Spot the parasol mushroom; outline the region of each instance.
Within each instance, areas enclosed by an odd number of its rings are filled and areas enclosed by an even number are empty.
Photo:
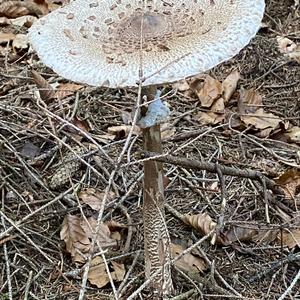
[[[127,87],[136,87],[138,82],[143,86],[143,93],[150,100],[157,100],[148,107],[148,114],[138,122],[143,129],[144,146],[147,151],[162,152],[159,123],[168,115],[168,109],[163,106],[156,88],[157,84],[170,83],[203,72],[234,56],[246,45],[259,29],[264,10],[264,0],[258,0],[104,0],[74,0],[69,4],[52,12],[35,23],[29,31],[29,39],[42,61],[60,75],[71,80],[95,86],[104,86],[112,88]],[[169,239],[164,220],[164,200],[162,164],[155,161],[146,161],[144,167],[144,205],[143,209],[146,274],[148,278],[156,272],[153,281],[153,286],[161,294],[169,294],[172,290],[172,282],[170,272]],[[140,68],[142,63],[143,79],[141,80]]]

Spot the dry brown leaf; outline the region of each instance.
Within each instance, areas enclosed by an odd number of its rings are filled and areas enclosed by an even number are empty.
[[[0,4],[0,16],[2,16],[10,18],[16,18],[21,16],[30,15],[44,15],[48,13],[49,11],[48,5],[47,1],[43,0],[28,0],[24,1],[20,0],[15,0],[13,1],[5,1],[1,3]]]
[[[221,123],[225,118],[225,109],[224,100],[223,98],[219,98],[219,99],[215,101],[211,108],[211,111],[207,112],[198,112],[194,117],[193,115],[193,119],[201,123],[202,124],[209,124],[213,125]]]
[[[57,98],[62,100],[63,99],[74,94],[77,91],[83,88],[83,85],[81,85],[73,83],[63,83],[59,85],[55,92],[55,94]]]
[[[197,95],[200,101],[202,107],[211,107],[215,100],[216,100],[221,96],[222,92],[222,84],[217,80],[208,75],[205,79],[204,83],[202,88],[194,90]]]
[[[73,261],[80,262],[85,262],[83,255],[89,252],[92,238],[94,237],[94,233],[96,229],[97,224],[97,220],[91,217],[86,220],[80,217],[71,215],[67,215],[64,219],[61,230],[60,234],[60,238],[65,242],[66,246],[66,250],[71,254]],[[117,245],[116,240],[112,239],[110,231],[107,225],[103,224],[100,224],[99,227],[98,235],[96,239],[96,244],[101,246],[102,250],[108,247],[112,247]],[[96,251],[101,250],[96,247]]]
[[[226,103],[227,102],[228,102],[236,90],[238,82],[240,79],[240,74],[238,70],[235,70],[229,74],[227,78],[223,81],[222,86],[222,95]]]
[[[256,90],[252,89],[248,90],[241,88],[240,92],[240,96],[238,104],[238,109],[240,114],[253,114],[257,111],[259,107],[263,105],[263,99],[262,97]]]
[[[113,280],[119,282],[123,280],[125,276],[126,273],[124,264],[121,264],[114,261],[111,262],[113,270],[112,274],[111,272],[112,278]]]
[[[274,115],[270,113],[266,113],[262,107],[260,107],[262,104],[262,96],[256,91],[252,89],[248,90],[241,89],[239,103],[239,111],[241,120],[248,126],[252,126],[257,129],[264,130],[270,128],[274,130],[278,127],[281,121],[279,117]]]
[[[99,288],[100,288],[104,287],[108,282],[109,284],[109,278],[106,271],[106,268],[103,262],[102,258],[97,256],[98,257],[93,258],[91,262],[91,266],[88,273],[88,279],[91,284],[95,285]]]
[[[291,249],[295,248],[297,245],[300,249],[300,228],[297,229],[287,230],[286,230],[281,233],[280,231],[278,234],[278,244],[281,245],[286,246]]]
[[[118,126],[113,126],[108,128],[107,130],[109,135],[114,135],[117,140],[123,139],[127,137],[130,131],[132,126],[130,125],[122,125]],[[133,133],[136,135],[140,135],[141,131],[139,127],[138,126],[134,126]]]
[[[283,189],[286,197],[289,198],[294,198],[296,195],[299,188],[300,190],[300,170],[296,168],[293,168],[288,170],[275,179],[276,183],[280,185]],[[295,199],[297,205],[300,205],[300,199]]]
[[[15,39],[16,35],[12,33],[4,33],[0,32],[0,44],[7,43],[8,43],[13,40]]]
[[[60,235],[61,240],[65,240],[64,241],[66,245],[66,249],[71,255],[74,261],[82,262],[83,260],[82,256],[78,253],[77,249],[78,250],[83,253],[87,253],[90,248],[90,241],[84,230],[82,226],[82,221],[80,217],[71,215],[67,215],[64,219],[61,230]]]
[[[226,244],[228,243],[232,243],[238,241],[251,241],[254,236],[258,234],[258,232],[256,229],[245,227],[234,225],[235,226],[231,226],[230,229],[225,232],[224,235],[226,239]]]
[[[7,1],[0,3],[0,16],[2,17],[15,18],[29,14],[29,10],[23,5],[25,4],[20,1]]]
[[[35,83],[36,83],[37,87],[38,87],[41,99],[47,102],[48,101],[55,98],[55,91],[47,81],[48,80],[44,79],[42,75],[41,75],[37,72],[33,70],[31,70],[31,74]]]
[[[101,257],[96,257],[92,259],[92,260],[88,275],[88,279],[91,284],[95,285],[99,288],[103,287],[110,282],[109,279],[106,269],[106,268]],[[110,272],[111,276],[114,281],[119,282],[123,280],[125,275],[125,269],[124,265],[113,261],[111,263],[113,271]]]
[[[202,213],[204,214],[190,215],[184,215],[183,220],[187,225],[191,225],[192,227],[198,231],[203,235],[209,234],[208,233],[212,230],[216,228],[217,224],[217,223],[213,221],[211,217],[206,213]]]
[[[88,131],[89,133],[90,129],[88,122],[84,120],[82,120],[75,116],[72,122],[76,127],[87,133]]]
[[[101,192],[93,188],[87,188],[87,189],[80,191],[78,195],[79,199],[80,199],[85,203],[89,205],[92,209],[96,210],[100,210],[103,198],[104,198],[105,193],[103,192]],[[111,192],[109,192],[108,195],[108,201],[112,200],[115,196],[115,193]]]
[[[106,224],[102,223],[99,226],[98,236],[97,234],[96,242],[100,244],[101,248],[104,249],[109,247],[113,247],[117,245],[117,241],[112,238],[111,237],[111,233],[109,228]],[[92,217],[91,217],[87,219],[87,221],[83,219],[81,219],[81,226],[85,233],[88,238],[92,239],[96,230],[97,226],[97,220]]]
[[[262,130],[269,128],[274,130],[274,129],[278,128],[279,125],[281,121],[281,119],[277,116],[271,113],[266,113],[263,108],[259,108],[255,113],[254,115],[241,115],[241,120],[248,126],[253,126],[257,129],[261,129]],[[268,132],[270,132],[269,129]]]
[[[206,270],[206,264],[204,260],[199,256],[194,255],[190,253],[188,253],[184,255],[179,259],[175,261],[175,266],[177,267],[181,270],[187,273],[197,274],[202,272]],[[176,244],[171,244],[171,255],[173,259],[177,256],[181,255],[182,253],[185,249],[180,245]]]

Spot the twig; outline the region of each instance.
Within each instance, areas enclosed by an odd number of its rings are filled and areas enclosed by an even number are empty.
[[[122,299],[122,294],[124,294],[125,290],[125,288],[124,288],[132,272],[138,261],[139,257],[141,253],[140,249],[136,254],[132,263],[124,278],[119,287],[117,292],[120,299],[121,297]]]
[[[205,162],[183,158],[171,156],[172,155],[162,155],[158,153],[148,152],[144,152],[142,154],[145,158],[152,159],[162,162],[181,166],[187,168],[201,170],[205,170],[213,173],[217,173],[218,167],[222,174],[231,176],[242,177],[260,181],[264,178],[267,189],[268,188],[277,194],[282,194],[282,192],[276,184],[275,182],[266,177],[261,173],[257,171],[249,170],[250,169],[245,170],[219,165],[212,163]]]
[[[11,279],[10,265],[10,261],[8,256],[7,245],[5,242],[3,245],[3,249],[5,261],[6,267],[6,275],[7,279],[8,291],[9,300],[13,300],[12,286]],[[2,200],[1,209],[4,210],[4,191],[2,188]],[[1,216],[1,219],[3,228],[5,228],[5,221],[3,216]]]
[[[283,300],[289,293],[290,295],[290,293],[300,278],[300,270],[299,270],[295,277],[288,288],[286,290],[280,297],[278,300]]]
[[[197,289],[192,289],[175,297],[168,299],[171,300],[178,300],[191,299],[191,295],[192,296],[195,294],[196,290]]]

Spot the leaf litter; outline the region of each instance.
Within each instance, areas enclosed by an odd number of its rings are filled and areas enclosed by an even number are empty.
[[[225,178],[227,204],[223,213],[220,208],[220,188],[215,188],[216,178],[205,172],[195,172],[174,166],[165,166],[168,181],[166,193],[168,203],[185,214],[185,222],[174,220],[168,213],[167,218],[172,240],[176,237],[177,242],[173,247],[173,257],[182,254],[188,244],[195,243],[211,230],[215,230],[216,244],[212,245],[210,239],[199,246],[207,255],[206,259],[193,248],[174,264],[186,275],[202,284],[210,280],[213,269],[219,272],[213,274],[221,285],[224,280],[245,297],[263,298],[267,289],[271,298],[278,298],[286,285],[292,281],[298,268],[293,259],[299,249],[299,127],[299,44],[295,34],[299,30],[294,12],[288,3],[276,0],[273,5],[267,5],[268,14],[273,19],[266,18],[258,38],[237,57],[207,73],[172,85],[177,92],[168,100],[172,108],[171,120],[165,126],[165,150],[177,155],[245,168],[257,169],[275,179],[282,189],[285,196],[275,200],[263,198],[263,192],[249,180]],[[78,144],[87,142],[86,137],[71,131],[69,127],[60,123],[42,107],[37,105],[41,97],[49,111],[70,122],[93,137],[98,145],[88,145],[93,149],[98,149],[100,145],[113,160],[117,159],[132,123],[131,117],[121,112],[135,105],[136,91],[93,89],[61,80],[52,71],[41,66],[30,50],[24,36],[31,25],[42,15],[62,5],[62,1],[17,1],[0,1],[0,152],[0,174],[4,187],[0,192],[5,195],[4,212],[15,223],[29,215],[29,222],[17,224],[34,240],[35,248],[21,235],[11,235],[0,239],[8,248],[13,280],[22,288],[28,281],[17,272],[21,269],[33,273],[36,279],[29,288],[36,298],[44,299],[46,290],[58,297],[77,298],[76,289],[62,289],[67,279],[80,290],[84,264],[89,254],[98,211],[101,205],[107,182],[95,175],[88,165],[98,168],[105,180],[113,168],[100,151],[101,165],[94,165],[93,156],[82,156],[87,165],[77,161],[57,188],[49,190],[47,183],[60,172],[60,166],[69,165],[62,159],[69,155],[65,142],[74,150]],[[104,254],[108,259],[108,270],[117,286],[124,278],[124,274],[132,266],[134,254],[142,247],[140,204],[141,182],[134,183],[142,165],[132,165],[120,170],[113,184],[121,196],[126,195],[123,205],[131,219],[124,219],[124,215],[111,207],[118,198],[110,193],[104,209],[105,219],[100,224],[94,256],[88,278],[91,285],[101,289],[104,298],[111,293],[107,271],[102,256],[97,255],[104,249]],[[278,263],[278,258],[291,259],[287,273],[281,272],[274,280],[266,267]],[[64,276],[53,280],[53,264],[47,264],[37,249],[45,251],[54,262],[60,264],[58,257],[64,257],[64,264],[60,265]],[[129,227],[134,229],[126,259],[120,258]],[[135,143],[141,143],[140,135],[136,133],[136,140],[130,147],[127,158],[134,160],[139,148]],[[177,273],[179,291],[188,291],[191,286],[189,280]],[[141,258],[134,267],[131,279],[139,276],[144,263]],[[253,274],[266,274],[263,279],[250,286],[246,283]],[[202,294],[223,294],[205,283],[202,289]],[[24,291],[16,286],[16,297],[24,298]],[[89,288],[86,292],[91,299],[99,292]],[[140,285],[133,280],[129,291],[135,291]],[[268,206],[271,224],[266,222],[266,207]],[[4,284],[2,290],[7,291],[4,274],[0,279]],[[225,125],[234,119],[234,130]],[[284,40],[277,39],[278,32],[284,32]],[[199,129],[208,131],[199,138]],[[32,71],[41,76],[35,81]],[[45,209],[40,208],[46,203],[53,203]],[[74,270],[79,271],[79,276],[72,276]],[[16,262],[14,255],[23,254]],[[57,231],[61,224],[60,238]],[[131,293],[125,290],[125,298]],[[225,129],[216,129],[222,124]],[[172,142],[173,136],[178,142]]]

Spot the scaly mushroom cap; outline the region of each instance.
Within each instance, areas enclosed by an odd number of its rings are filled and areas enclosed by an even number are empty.
[[[29,31],[29,37],[34,48],[44,63],[60,75],[71,80],[97,86],[118,87],[135,86],[139,79],[141,66],[146,79],[144,85],[158,84],[176,81],[203,72],[234,56],[246,45],[259,29],[264,10],[264,0],[128,0],[74,0],[69,4],[52,12],[35,23]]]

